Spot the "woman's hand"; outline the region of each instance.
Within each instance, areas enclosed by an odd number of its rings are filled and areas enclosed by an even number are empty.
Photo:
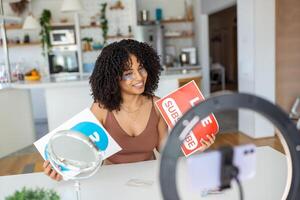
[[[47,159],[43,164],[44,172],[45,174],[54,180],[58,181],[62,180],[62,176],[55,171],[52,167],[49,161]]]
[[[201,141],[200,141],[202,145],[200,149],[201,152],[202,150],[202,152],[209,148],[214,142],[215,140],[215,135],[213,134],[209,135],[206,135],[208,139],[208,140],[201,139]]]

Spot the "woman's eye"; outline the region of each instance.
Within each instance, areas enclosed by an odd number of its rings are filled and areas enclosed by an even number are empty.
[[[133,73],[131,70],[130,70],[123,72],[123,75],[129,75]]]
[[[139,71],[143,71],[142,72],[147,70],[144,69],[146,68],[141,67],[143,68],[139,68]]]

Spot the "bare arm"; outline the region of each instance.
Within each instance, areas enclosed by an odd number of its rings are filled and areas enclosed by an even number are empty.
[[[104,125],[107,113],[107,110],[101,106],[99,108],[99,103],[93,103],[91,106],[90,111],[91,109],[91,111],[96,117],[102,125]]]
[[[155,109],[158,116],[159,114],[159,121],[157,127],[158,128],[159,140],[158,146],[156,148],[157,151],[161,152],[161,151],[168,136],[168,127],[162,116],[156,106],[155,105]],[[154,97],[153,100],[154,102],[160,99],[158,97]]]
[[[96,117],[100,123],[104,126],[107,114],[108,111],[102,106],[100,106],[100,108],[98,103],[93,103],[90,109],[91,111]],[[109,165],[113,163],[111,163],[106,159],[105,161],[104,159],[103,165]]]
[[[161,152],[161,151],[168,136],[168,129],[167,125],[161,115],[159,121],[158,126],[159,140],[159,144],[157,148],[157,151]]]

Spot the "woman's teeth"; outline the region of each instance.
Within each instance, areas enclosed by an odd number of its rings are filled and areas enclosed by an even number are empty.
[[[142,81],[141,83],[134,84],[133,86],[136,87],[142,87],[143,85]]]

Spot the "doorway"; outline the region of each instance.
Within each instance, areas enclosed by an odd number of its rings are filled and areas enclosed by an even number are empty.
[[[222,90],[238,91],[238,78],[237,55],[237,8],[235,4],[234,6],[225,9],[216,13],[209,15],[209,35],[210,57],[210,84],[211,92],[214,92]]]

